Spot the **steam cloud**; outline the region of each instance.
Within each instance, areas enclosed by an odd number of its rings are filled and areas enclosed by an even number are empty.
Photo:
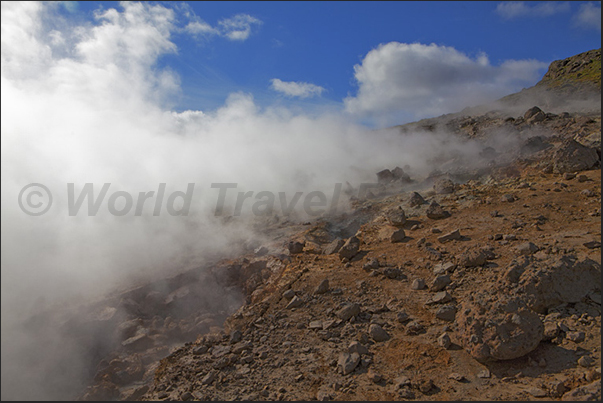
[[[178,51],[170,35],[177,28],[175,11],[158,4],[124,3],[121,10],[111,9],[97,12],[97,23],[75,25],[58,14],[55,3],[2,3],[2,174],[1,244],[2,292],[2,399],[22,399],[71,397],[66,391],[53,388],[62,369],[52,367],[53,358],[61,353],[59,336],[28,331],[22,325],[31,315],[63,305],[82,303],[113,289],[171,273],[203,262],[209,256],[234,254],[247,239],[260,236],[244,224],[225,226],[213,216],[217,194],[211,183],[238,182],[238,191],[308,192],[318,190],[330,195],[335,183],[349,181],[355,184],[375,181],[375,171],[409,164],[417,174],[427,174],[442,151],[470,156],[479,151],[478,144],[468,144],[441,133],[400,136],[396,131],[373,131],[349,122],[344,114],[328,114],[312,117],[279,107],[259,108],[250,94],[234,93],[218,110],[174,112],[169,107],[180,90],[179,78],[171,70],[156,67],[160,56]],[[94,183],[98,192],[104,183],[111,183],[112,189],[134,193],[155,190],[159,183],[167,183],[167,192],[186,189],[188,183],[197,183],[195,200],[187,217],[174,217],[169,214],[114,217],[103,207],[97,217],[67,215],[66,183]],[[16,203],[20,188],[31,182],[44,183],[53,193],[56,203],[48,213],[37,218],[23,214]],[[232,28],[232,39],[244,39],[255,22],[243,17],[225,21],[223,28]],[[468,61],[471,67],[489,69],[487,63]],[[72,369],[85,364],[74,359]],[[40,357],[49,361],[39,366]]]

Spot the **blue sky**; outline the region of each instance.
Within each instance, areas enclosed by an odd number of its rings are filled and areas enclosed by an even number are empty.
[[[546,63],[592,49],[600,47],[600,2],[191,2],[184,6],[180,3],[158,3],[178,11],[175,24],[182,27],[190,22],[184,12],[213,27],[217,27],[220,21],[238,15],[250,16],[258,22],[250,24],[250,32],[244,40],[234,40],[218,35],[191,35],[185,32],[173,32],[171,39],[178,47],[178,52],[164,55],[158,61],[159,66],[172,68],[181,79],[182,93],[172,101],[175,110],[194,109],[213,109],[223,104],[229,93],[236,91],[252,93],[258,103],[264,105],[276,103],[329,106],[337,108],[345,97],[357,95],[359,84],[354,78],[354,66],[360,64],[369,51],[388,42],[431,44],[453,48],[471,58],[486,54],[491,65],[498,66],[508,60],[534,59]],[[285,82],[293,81],[312,84],[324,88],[319,95],[303,98],[285,96],[271,89],[271,80],[276,78]],[[93,20],[93,12],[101,8],[122,8],[118,2],[88,2],[68,7],[77,16]],[[598,21],[580,20],[580,13],[599,13]]]

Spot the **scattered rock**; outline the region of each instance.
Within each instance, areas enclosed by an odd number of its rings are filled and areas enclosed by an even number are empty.
[[[347,304],[343,307],[336,313],[337,317],[344,321],[344,322],[357,315],[360,313],[360,308],[359,304],[355,303],[351,303],[353,304]]]
[[[380,230],[379,235],[380,239],[389,241],[392,243],[397,243],[402,242],[405,238],[405,231],[401,228],[390,226],[386,226]]]
[[[504,202],[514,202],[516,199],[513,195],[509,194],[505,194],[501,197],[501,201]]]
[[[595,360],[591,357],[586,355],[581,357],[580,357],[577,362],[581,367],[583,367],[587,368],[592,366],[593,364],[594,366]]]
[[[363,345],[360,342],[356,341],[352,341],[348,347],[348,351],[350,354],[355,353],[359,354],[360,356],[368,354],[369,350]]]
[[[409,201],[408,202],[410,207],[417,207],[427,203],[426,202],[422,196],[417,192],[412,192],[410,195]]]
[[[369,328],[369,333],[372,338],[377,342],[381,342],[389,340],[390,337],[388,333],[379,325],[375,324],[371,324]]]
[[[303,305],[303,300],[297,296],[294,296],[291,300],[287,305],[286,308],[288,309],[297,308]]]
[[[360,241],[355,235],[347,240],[338,252],[341,259],[347,258],[351,260],[359,251],[360,245]]]
[[[450,336],[449,337],[448,333],[444,332],[444,333],[440,335],[437,339],[438,345],[439,345],[445,349],[449,349],[452,344]]]
[[[451,279],[449,275],[440,275],[435,278],[432,283],[429,289],[433,292],[437,292],[445,289],[447,285],[451,284]]]
[[[398,208],[390,210],[385,214],[387,219],[389,223],[390,224],[395,227],[403,227],[407,220],[404,210],[400,207],[398,207]]]
[[[539,250],[538,246],[537,246],[531,242],[526,242],[521,244],[516,247],[517,252],[521,255],[530,255],[538,251]]]
[[[455,318],[456,314],[457,311],[455,306],[449,305],[446,305],[439,307],[435,314],[435,317],[439,319],[451,322],[453,322]]]
[[[437,181],[436,181],[433,187],[436,194],[447,194],[454,193],[455,188],[455,184],[449,179],[441,179]]]
[[[450,213],[444,210],[436,201],[432,201],[426,211],[426,216],[431,219],[442,219],[446,218],[450,216]]]
[[[383,379],[382,375],[375,371],[371,369],[369,369],[367,373],[367,375],[368,379],[374,383],[378,383]]]
[[[326,246],[323,252],[325,255],[329,255],[333,254],[338,253],[341,248],[345,243],[344,239],[338,238],[337,238],[330,243]]]
[[[460,266],[468,268],[473,267],[484,266],[487,262],[487,257],[486,253],[482,250],[473,250],[464,253],[459,256],[458,261]]]
[[[455,230],[437,238],[440,243],[444,243],[453,240],[458,240],[462,238],[459,228]]]
[[[420,278],[418,278],[412,281],[411,288],[414,290],[421,290],[426,288],[426,284],[424,280]]]
[[[323,294],[328,292],[330,288],[329,287],[329,283],[328,279],[323,279],[320,284],[315,288],[314,293],[318,295]]]
[[[291,255],[292,254],[298,254],[302,253],[305,245],[305,240],[304,242],[294,241],[290,241],[288,245],[288,249]]]
[[[347,375],[354,371],[360,362],[360,355],[357,353],[348,353],[344,352],[339,354],[339,358],[337,364],[338,371],[344,375]]]

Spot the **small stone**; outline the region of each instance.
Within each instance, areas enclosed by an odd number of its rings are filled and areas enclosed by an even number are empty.
[[[592,357],[586,355],[581,357],[580,357],[577,362],[581,367],[583,367],[587,368],[593,365],[595,361]]]
[[[376,372],[371,369],[369,369],[367,375],[369,380],[370,380],[374,383],[378,383],[383,379],[382,375],[377,372]]]
[[[360,313],[360,306],[356,303],[352,303],[354,304],[347,304],[336,313],[337,317],[339,317],[342,321],[346,321]]]
[[[314,291],[314,294],[323,294],[328,292],[329,290],[329,283],[328,279],[325,279],[321,281],[321,282],[316,288]]]
[[[344,375],[351,373],[356,368],[360,361],[360,355],[357,353],[341,353],[337,362],[337,366],[340,372]]]
[[[521,244],[516,247],[517,252],[521,255],[526,255],[524,256],[530,255],[538,251],[539,249],[540,248],[531,242],[526,242]]]
[[[305,242],[294,241],[290,241],[288,245],[288,249],[291,255],[292,254],[299,254],[303,252],[303,249],[305,245]]]
[[[585,175],[579,175],[577,178],[578,182],[582,183],[588,181],[588,177]]]
[[[409,320],[410,318],[408,314],[406,312],[402,311],[397,313],[396,318],[398,322],[403,323]]]
[[[509,194],[505,194],[501,197],[501,201],[504,202],[513,202],[515,201],[515,197],[513,195]]]
[[[329,255],[337,253],[341,248],[344,244],[346,242],[342,239],[338,238],[333,241],[328,245],[327,245],[323,251],[324,255]]]
[[[486,368],[476,374],[477,377],[482,379],[489,378],[491,377],[491,373],[490,373],[489,369]]]
[[[454,240],[458,240],[462,238],[459,228],[455,230],[437,238],[440,243],[443,243]]]
[[[420,194],[416,192],[412,192],[409,199],[409,206],[412,207],[417,207],[421,205],[426,203],[424,199]]]
[[[439,345],[445,349],[448,349],[452,344],[450,336],[445,332],[439,336],[437,340],[438,344]]]
[[[204,385],[208,385],[212,383],[215,380],[216,376],[215,371],[214,373],[213,371],[206,374],[201,381],[202,384]]]
[[[452,322],[454,321],[457,310],[455,306],[449,305],[446,305],[439,307],[435,314],[436,318],[447,321]]]
[[[338,252],[340,259],[352,259],[359,251],[360,245],[360,241],[355,235],[347,240]]]
[[[204,345],[200,345],[202,346],[195,347],[193,350],[193,354],[195,355],[199,355],[204,354],[208,351],[208,347]]]
[[[434,384],[432,380],[430,378],[429,380],[425,380],[420,382],[418,386],[418,388],[423,394],[427,394],[434,388]]]
[[[534,387],[532,388],[527,389],[527,392],[531,395],[535,397],[541,398],[542,397],[546,397],[547,395],[546,391],[543,390],[539,388]]]
[[[437,292],[445,289],[447,285],[451,284],[451,279],[449,275],[440,275],[435,278],[432,283],[430,287],[430,291]]]
[[[567,339],[576,343],[579,343],[584,341],[586,336],[584,332],[569,332],[565,335]]]
[[[355,353],[359,354],[360,356],[368,354],[369,351],[368,348],[361,344],[360,342],[356,341],[352,341],[348,347],[348,351],[350,354]]]
[[[311,329],[323,329],[323,322],[320,320],[316,320],[310,322],[308,327]]]
[[[289,309],[300,307],[303,304],[303,300],[297,296],[294,296],[291,300],[287,305],[286,308]]]
[[[576,174],[574,173],[565,172],[563,176],[564,180],[571,180],[575,178],[576,176]]]
[[[414,279],[411,285],[411,289],[416,290],[421,290],[426,288],[426,285],[424,280],[420,278]]]
[[[436,201],[432,201],[432,202],[426,211],[426,216],[431,219],[442,219],[446,218],[450,216],[449,212],[444,210]]]
[[[588,249],[593,249],[600,248],[601,246],[601,242],[597,241],[589,241],[582,244]]]
[[[456,269],[456,265],[454,263],[450,262],[447,262],[443,263],[439,263],[434,266],[433,271],[434,275],[439,276],[437,275],[442,275],[446,274],[451,273]]]
[[[436,293],[435,293],[431,299],[430,303],[436,304],[449,302],[452,300],[452,296],[446,291],[441,291]]]
[[[466,380],[466,378],[462,375],[458,373],[452,373],[447,377],[450,379],[456,380],[454,381],[462,382]]]
[[[372,338],[377,342],[382,342],[387,340],[391,337],[389,335],[380,325],[376,324],[371,324],[369,328],[369,333]]]
[[[282,293],[283,298],[289,300],[295,296],[295,291],[291,289],[289,289]]]

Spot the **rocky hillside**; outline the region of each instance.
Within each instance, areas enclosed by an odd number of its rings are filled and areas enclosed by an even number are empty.
[[[271,240],[241,256],[216,262],[153,285],[138,288],[97,303],[89,309],[98,327],[110,328],[115,340],[96,357],[90,383],[80,397],[84,400],[508,400],[600,400],[601,350],[601,147],[600,103],[584,109],[549,110],[545,102],[532,104],[517,114],[510,109],[471,110],[397,127],[400,133],[445,132],[482,146],[474,162],[448,150],[433,164],[434,170],[427,176],[413,176],[411,167],[395,167],[374,173],[380,187],[354,199],[351,212],[300,224],[270,221],[262,228]],[[572,63],[555,62],[543,80],[555,83],[589,69],[590,61],[574,68]],[[587,90],[573,86],[576,100]],[[214,294],[206,295],[207,284],[213,284]],[[94,343],[82,336],[72,342]],[[510,145],[493,139],[513,139]]]

